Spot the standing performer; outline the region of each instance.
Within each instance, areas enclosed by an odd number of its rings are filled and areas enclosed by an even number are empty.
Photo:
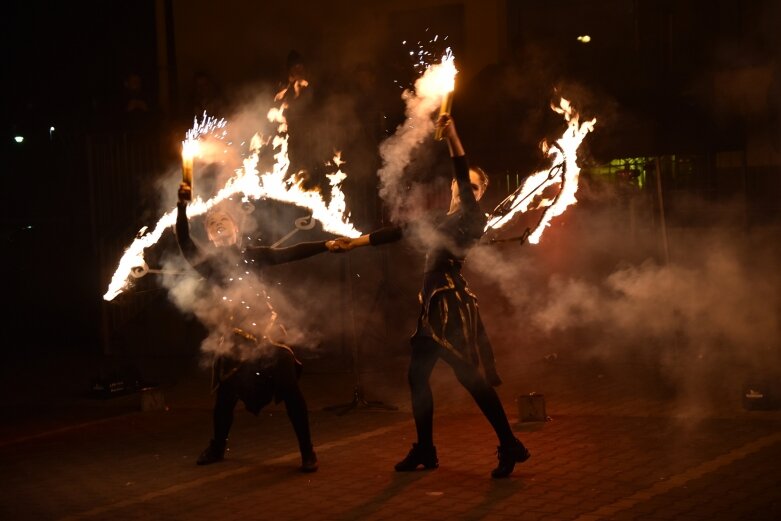
[[[210,335],[207,339],[215,353],[212,377],[213,391],[216,395],[213,413],[213,438],[197,460],[199,466],[223,460],[237,402],[241,400],[249,411],[256,414],[274,398],[275,402],[283,401],[297,438],[301,455],[301,472],[315,472],[319,466],[311,440],[307,405],[297,382],[303,367],[291,348],[282,342],[284,330],[276,321],[276,314],[270,304],[260,279],[265,267],[306,258],[327,250],[325,241],[301,243],[287,248],[257,247],[240,248],[239,228],[233,216],[225,209],[215,206],[207,213],[205,221],[206,232],[214,247],[209,252],[199,248],[191,238],[186,210],[191,194],[191,186],[181,182],[178,193],[176,237],[183,256],[208,284],[203,290],[213,292],[206,295],[209,321]],[[218,320],[211,318],[216,311]]]
[[[482,237],[487,220],[478,203],[488,186],[488,177],[480,168],[470,167],[450,114],[442,114],[436,123],[447,141],[454,166],[454,178],[451,184],[451,201],[448,213],[435,224],[435,236],[428,244],[422,288],[419,295],[421,306],[416,330],[411,338],[411,359],[408,374],[417,439],[406,457],[394,466],[397,471],[411,471],[422,465],[426,469],[438,468],[438,459],[433,440],[433,396],[429,381],[436,362],[441,358],[452,367],[458,380],[469,392],[494,429],[498,438],[498,465],[490,474],[496,479],[511,475],[516,463],[527,461],[531,454],[514,435],[499,397],[494,388],[501,383],[495,367],[493,352],[479,314],[476,296],[470,291],[462,274],[462,267],[468,252]],[[405,231],[399,226],[383,228],[355,239],[341,238],[335,241],[343,252],[361,246],[383,244],[399,240]]]

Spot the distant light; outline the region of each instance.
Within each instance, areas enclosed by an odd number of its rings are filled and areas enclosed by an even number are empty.
[[[49,132],[53,132],[55,131],[55,127],[53,126],[51,126],[49,130]]]
[[[588,43],[591,41],[591,37],[588,35],[577,36],[577,40],[582,43]]]
[[[50,126],[49,132],[50,140],[54,139],[53,138],[53,134],[55,130],[55,128],[54,126]]]
[[[24,137],[20,135],[18,135],[14,137],[14,141],[17,143],[21,143],[24,141]]]

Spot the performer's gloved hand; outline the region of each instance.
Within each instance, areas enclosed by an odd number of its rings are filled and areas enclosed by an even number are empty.
[[[339,238],[327,241],[326,242],[326,246],[329,251],[333,253],[341,253],[346,252],[352,249],[352,240],[348,237],[339,237]]]
[[[456,157],[465,155],[464,149],[457,132],[454,119],[450,114],[445,113],[445,114],[440,115],[436,123],[437,128],[441,131],[443,139],[447,142],[451,157]]]
[[[444,113],[446,114],[441,114],[435,124],[439,128],[441,129],[442,134],[445,139],[453,139],[458,137],[456,130],[454,119],[450,114]]]
[[[183,182],[179,184],[178,195],[178,202],[186,204],[191,200],[192,191],[192,187],[188,184]]]

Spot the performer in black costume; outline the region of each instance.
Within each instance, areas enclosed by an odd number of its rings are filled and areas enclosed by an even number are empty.
[[[317,471],[318,461],[311,440],[307,405],[298,384],[303,365],[283,339],[285,330],[276,322],[276,316],[259,278],[265,267],[306,258],[327,251],[326,241],[301,243],[287,248],[259,247],[239,247],[239,228],[231,213],[214,206],[207,214],[205,224],[208,237],[215,247],[210,251],[201,248],[191,239],[186,211],[191,191],[190,186],[182,182],[178,194],[176,237],[183,256],[209,284],[200,290],[213,292],[204,296],[220,314],[218,321],[209,324],[211,341],[217,348],[213,364],[212,383],[216,396],[213,412],[213,438],[197,460],[198,465],[210,464],[224,459],[229,432],[232,424],[235,405],[240,399],[249,411],[256,414],[273,399],[276,403],[283,401],[297,438],[302,458],[301,470],[305,472]]]
[[[440,357],[452,367],[458,380],[470,393],[494,429],[499,440],[498,465],[491,474],[495,479],[509,476],[517,463],[525,461],[530,457],[529,451],[514,435],[498,395],[493,387],[502,383],[496,371],[492,348],[480,317],[476,296],[469,289],[461,271],[466,255],[482,236],[487,220],[478,203],[488,184],[488,176],[479,168],[470,168],[451,116],[445,113],[437,122],[447,142],[454,165],[454,178],[451,185],[452,196],[449,212],[435,224],[435,234],[426,256],[423,285],[419,295],[421,306],[416,330],[411,338],[412,353],[408,374],[417,439],[406,457],[395,466],[396,471],[411,471],[422,465],[426,469],[438,468],[438,459],[433,440],[433,398],[429,380],[436,362]],[[399,240],[405,234],[402,227],[393,225],[355,239],[341,238],[336,241],[340,249],[344,251],[361,246],[383,244]]]

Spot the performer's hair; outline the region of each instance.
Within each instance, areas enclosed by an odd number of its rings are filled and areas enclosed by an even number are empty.
[[[233,222],[239,225],[239,222],[236,217],[233,211],[229,209],[227,204],[223,201],[209,208],[206,212],[204,216],[204,223],[207,223],[212,216],[219,214],[225,214],[229,216]]]
[[[490,179],[486,172],[480,167],[476,166],[470,166],[470,170],[475,171],[478,175],[483,186],[483,190],[486,190],[489,184]]]

